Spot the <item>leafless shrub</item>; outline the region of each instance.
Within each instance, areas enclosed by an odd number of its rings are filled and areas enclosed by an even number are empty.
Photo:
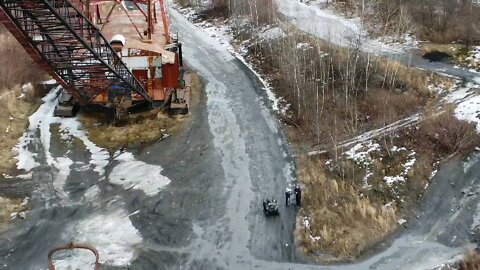
[[[421,123],[416,136],[418,138],[421,148],[430,152],[448,155],[455,154],[462,154],[471,149],[477,144],[480,138],[476,131],[475,124],[459,120],[453,115],[453,109],[449,109],[447,112],[437,115],[426,116],[426,120]]]
[[[210,5],[203,10],[201,15],[206,19],[210,19],[213,17],[221,17],[226,18],[239,17],[239,16],[248,18],[254,26],[259,26],[264,24],[273,23],[276,19],[276,7],[273,0],[213,0]],[[199,4],[191,0],[179,0],[179,3],[183,6],[199,6]]]
[[[6,89],[18,84],[23,84],[27,82],[35,82],[45,78],[45,74],[31,59],[25,51],[12,35],[0,24],[0,86]]]
[[[340,3],[339,8],[343,11],[347,10],[361,16],[375,34],[380,35],[400,35],[413,32],[421,38],[434,42],[447,43],[460,41],[468,46],[474,41],[480,41],[480,33],[477,26],[480,25],[480,7],[471,0],[445,0],[439,1],[421,0],[338,0],[333,0],[330,2]]]
[[[287,35],[283,38],[272,41],[267,45],[260,43],[250,48],[250,53],[257,59],[260,66],[268,74],[274,78],[272,84],[276,92],[290,104],[290,115],[285,121],[298,128],[299,140],[315,145],[320,144],[331,145],[348,137],[356,135],[366,130],[387,124],[418,111],[432,97],[426,85],[436,77],[427,72],[423,72],[406,67],[394,59],[376,57],[360,52],[361,44],[347,49],[336,47],[317,39],[312,38],[286,26],[284,28]]]

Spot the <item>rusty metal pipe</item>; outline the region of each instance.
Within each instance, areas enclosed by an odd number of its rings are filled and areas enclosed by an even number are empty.
[[[70,242],[70,243],[63,245],[58,246],[50,250],[48,254],[48,269],[51,270],[55,270],[55,266],[53,263],[52,258],[54,254],[55,253],[61,250],[83,249],[90,250],[95,256],[95,263],[94,270],[100,270],[99,255],[99,254],[95,247],[92,246],[88,244]]]

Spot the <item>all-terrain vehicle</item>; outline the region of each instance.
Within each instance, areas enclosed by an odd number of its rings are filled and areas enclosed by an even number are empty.
[[[267,216],[274,215],[278,215],[279,213],[279,208],[277,200],[273,198],[269,199],[270,198],[265,198],[263,201],[263,210],[265,215]]]

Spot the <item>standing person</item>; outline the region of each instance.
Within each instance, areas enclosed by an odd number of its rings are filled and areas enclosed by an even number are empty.
[[[285,192],[286,204],[287,207],[289,205],[289,201],[291,193],[291,191],[288,187]]]
[[[302,192],[300,186],[298,185],[296,185],[295,190],[296,202],[298,207],[301,207],[301,195],[302,197],[301,192]]]

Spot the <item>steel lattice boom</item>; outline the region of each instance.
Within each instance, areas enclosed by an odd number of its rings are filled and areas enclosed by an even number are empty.
[[[115,91],[133,91],[148,101],[152,101],[148,94],[122,61],[99,30],[74,6],[68,0],[0,0],[0,20],[25,48],[32,58],[63,86],[70,93],[80,102],[84,104],[91,102],[97,95],[106,89],[115,89]]]

